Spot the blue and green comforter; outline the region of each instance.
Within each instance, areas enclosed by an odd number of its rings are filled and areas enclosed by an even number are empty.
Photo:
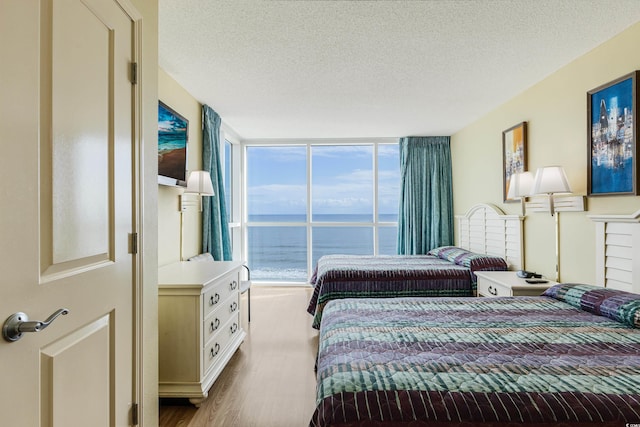
[[[621,426],[640,422],[640,331],[633,322],[638,319],[640,296],[589,288],[580,290],[571,285],[559,285],[540,297],[480,298],[343,299],[330,302],[325,306],[320,332],[319,353],[317,363],[317,407],[310,426],[549,426]]]

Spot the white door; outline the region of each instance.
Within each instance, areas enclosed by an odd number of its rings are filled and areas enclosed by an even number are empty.
[[[132,82],[136,23],[119,0],[0,0],[0,237],[0,323],[17,311],[25,313],[29,319],[42,321],[61,307],[69,310],[39,332],[25,333],[14,343],[0,338],[0,426],[108,427],[130,425],[135,392],[134,309],[136,282],[136,256],[130,253],[135,225],[134,163],[136,86]]]

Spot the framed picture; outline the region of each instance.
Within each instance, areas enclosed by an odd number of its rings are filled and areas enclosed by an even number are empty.
[[[589,196],[610,195],[638,195],[638,175],[636,158],[638,125],[636,110],[636,99],[639,71],[635,71],[613,81],[587,92],[588,140],[588,171],[587,176]]]
[[[527,122],[522,122],[502,132],[503,150],[503,198],[504,202],[514,202],[519,200],[514,198],[510,199],[508,197],[510,181],[513,174],[526,171],[526,155],[527,133]]]
[[[186,186],[187,154],[188,132],[188,120],[184,117],[159,100],[158,109],[158,184],[177,186]]]

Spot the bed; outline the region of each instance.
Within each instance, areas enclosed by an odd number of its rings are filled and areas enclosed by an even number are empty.
[[[366,426],[496,426],[500,425],[555,426],[623,426],[627,423],[640,423],[640,331],[632,326],[640,326],[640,296],[593,286],[564,284],[550,289],[544,297],[390,299],[347,299],[331,301],[326,307],[321,329],[317,370],[317,408],[309,425],[319,427]]]
[[[522,217],[515,215],[506,215],[493,205],[479,204],[470,209],[465,215],[457,217],[460,238],[457,246],[446,246],[434,249],[427,255],[397,255],[377,256],[355,255],[327,255],[319,259],[310,280],[314,290],[306,311],[313,315],[313,328],[319,328],[324,307],[331,300],[344,298],[403,297],[474,296],[476,289],[475,271],[504,270],[510,268],[521,269],[522,249]]]
[[[476,289],[475,271],[486,270],[507,270],[506,261],[499,257],[477,254],[458,247],[449,246],[434,249],[429,255],[391,256],[328,255],[319,259],[313,278],[314,289],[307,311],[314,316],[312,327],[319,328],[324,307],[331,300],[344,298],[401,297],[473,296]]]
[[[640,425],[640,294],[620,290],[618,281],[608,281],[618,288],[569,283],[557,284],[538,297],[349,299],[335,300],[326,304],[320,330],[317,364],[317,407],[310,423],[312,427],[385,426],[625,426]],[[640,225],[636,215],[622,234],[609,218],[598,217],[597,238],[596,265],[600,268],[625,269],[633,278],[635,261],[626,264],[598,261],[600,257],[635,258],[640,248],[640,239],[625,239],[625,251],[612,250],[621,243],[613,234],[638,235]],[[614,274],[597,271],[597,278]]]

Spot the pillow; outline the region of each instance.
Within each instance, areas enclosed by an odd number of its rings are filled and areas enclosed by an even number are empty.
[[[441,247],[435,248],[429,251],[427,254],[430,255],[453,262],[457,256],[463,253],[468,253],[469,251],[453,246],[443,246]]]
[[[592,285],[565,283],[552,286],[541,295],[550,297],[586,311],[609,318],[634,328],[640,328],[640,295],[619,290],[616,290]]]
[[[188,258],[188,261],[214,261],[214,260],[213,256],[209,253],[204,253],[196,256],[194,256],[190,258]]]
[[[451,246],[442,246],[444,247],[435,248],[428,252],[428,255],[438,256],[437,257],[471,269],[473,271],[500,271],[507,270],[508,267],[506,261],[502,258],[497,256],[475,253],[459,247]]]
[[[477,278],[475,274],[476,271],[504,271],[508,269],[506,261],[501,257],[471,252],[465,249],[453,246],[443,246],[429,251],[427,255],[432,255],[459,265],[469,268],[471,272],[472,283],[475,285]]]

